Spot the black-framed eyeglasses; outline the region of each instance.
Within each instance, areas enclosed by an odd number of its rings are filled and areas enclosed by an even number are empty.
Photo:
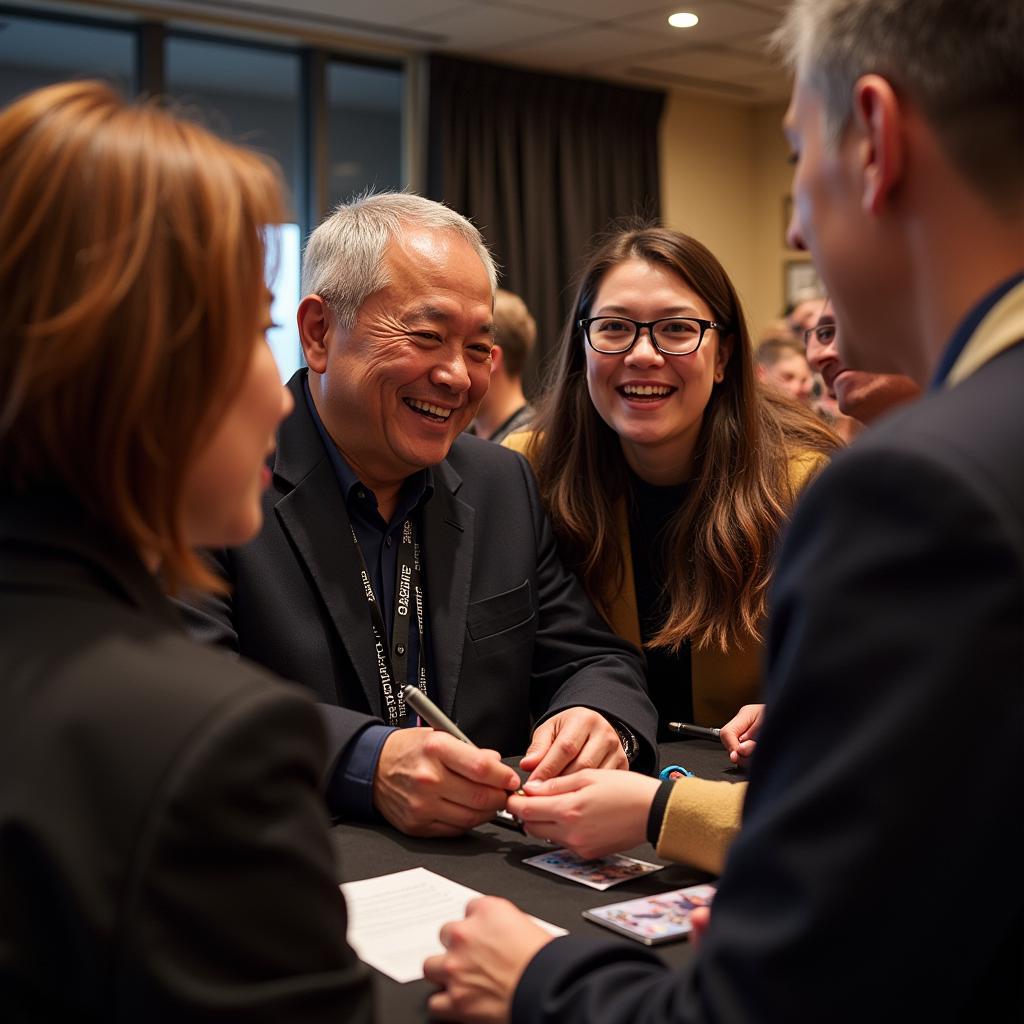
[[[690,355],[698,349],[706,332],[711,329],[725,330],[724,325],[704,319],[687,317],[667,317],[648,322],[640,322],[621,316],[604,316],[581,319],[576,323],[584,332],[586,340],[593,350],[601,354],[621,354],[630,351],[636,343],[643,329],[647,329],[653,346],[664,355]]]
[[[804,330],[803,335],[805,347],[810,344],[812,336],[822,345],[828,345],[832,343],[836,336],[836,327],[835,323],[823,323]]]

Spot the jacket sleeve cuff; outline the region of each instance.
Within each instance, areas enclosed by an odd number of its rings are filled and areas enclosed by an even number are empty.
[[[647,822],[646,833],[647,842],[656,847],[660,839],[665,811],[674,787],[678,780],[664,780],[655,793],[650,809]]]
[[[379,820],[373,802],[373,780],[383,744],[395,728],[379,724],[370,724],[355,736],[338,757],[327,787],[327,803],[332,816],[338,819],[368,821]]]
[[[668,796],[656,849],[660,857],[687,864],[715,874],[721,873],[729,847],[739,830],[747,784],[708,780],[692,777],[672,786]]]

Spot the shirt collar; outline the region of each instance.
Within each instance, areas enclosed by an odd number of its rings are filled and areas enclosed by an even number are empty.
[[[322,422],[312,398],[307,378],[302,382],[308,408],[326,449],[347,506],[354,500],[353,493],[357,487],[362,489],[375,500],[372,490],[361,481],[344,458],[331,438]],[[433,492],[434,484],[432,470],[428,466],[407,478],[402,487],[395,517],[404,517],[428,500]]]
[[[1019,271],[998,285],[980,300],[968,313],[960,323],[946,349],[936,371],[931,384],[932,392],[943,387],[952,369],[982,322],[1003,297],[1024,281],[1024,271]]]

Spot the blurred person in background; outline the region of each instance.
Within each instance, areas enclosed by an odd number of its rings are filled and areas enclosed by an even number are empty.
[[[534,415],[533,407],[528,403],[523,390],[524,367],[535,346],[537,334],[536,324],[525,303],[518,295],[499,288],[495,293],[494,310],[494,345],[491,350],[491,369],[489,386],[469,431],[485,439],[500,443],[508,435],[527,426]]]
[[[815,381],[802,344],[794,338],[767,338],[760,343],[754,353],[758,380],[778,390],[783,394],[810,408],[814,408],[815,390]]]
[[[825,294],[820,288],[811,286],[799,289],[787,306],[785,314],[785,321],[789,328],[793,337],[798,340],[802,337],[803,332],[816,323],[821,313],[825,300]]]
[[[839,349],[838,330],[832,305],[828,301],[815,325],[805,330],[804,337],[808,364],[822,376],[829,397],[834,399],[840,412],[856,426],[853,434],[859,431],[859,425],[869,425],[891,410],[916,399],[921,393],[921,387],[910,376],[894,374],[881,374],[849,369],[842,360]]]

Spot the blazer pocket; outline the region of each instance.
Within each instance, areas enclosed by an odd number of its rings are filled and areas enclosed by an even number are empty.
[[[535,614],[529,580],[525,580],[521,585],[501,594],[472,603],[467,608],[467,628],[472,641],[477,642],[504,632],[524,624],[532,619]]]

